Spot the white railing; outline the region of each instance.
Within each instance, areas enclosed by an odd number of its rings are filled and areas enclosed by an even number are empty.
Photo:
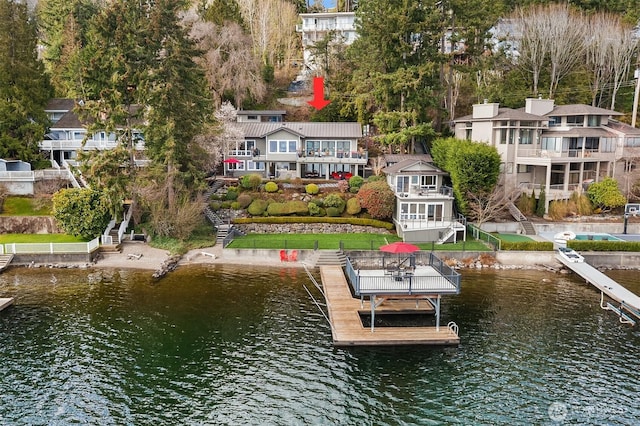
[[[105,230],[101,236],[101,242],[102,244],[111,245],[113,244],[113,239],[111,235],[110,234],[111,230],[115,227],[116,221],[115,219],[112,219],[108,224]]]
[[[3,252],[9,254],[50,254],[81,253],[90,253],[99,247],[100,243],[100,238],[95,238],[95,239],[85,243],[9,243],[3,245]]]
[[[129,206],[129,207],[122,222],[120,224],[118,232],[118,242],[120,243],[127,228],[128,228],[129,222],[132,216],[133,208],[133,206]]]
[[[34,172],[30,171],[2,171],[0,174],[0,181],[29,181],[34,182],[35,178]]]

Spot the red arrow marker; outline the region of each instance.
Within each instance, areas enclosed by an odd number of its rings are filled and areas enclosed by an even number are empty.
[[[329,104],[331,101],[324,99],[324,77],[314,77],[313,85],[314,93],[314,98],[312,101],[308,101],[309,104],[318,110],[320,110]]]

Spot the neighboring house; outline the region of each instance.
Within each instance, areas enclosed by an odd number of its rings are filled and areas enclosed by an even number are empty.
[[[398,162],[383,169],[387,177],[387,182],[396,195],[396,207],[393,219],[398,234],[405,242],[423,242],[436,241],[440,243],[466,239],[466,230],[464,224],[459,221],[454,212],[454,196],[451,188],[442,184],[447,173],[439,169],[425,159],[410,158]]]
[[[328,37],[332,38],[333,43],[341,43],[345,45],[349,45],[353,43],[357,37],[354,12],[324,12],[320,13],[303,13],[299,15],[303,23],[296,26],[296,31],[300,33],[302,37],[303,57],[305,67],[310,70],[316,70],[319,62],[315,56],[315,47],[317,43],[324,40]]]
[[[45,136],[44,140],[39,143],[40,149],[46,153],[51,161],[53,166],[66,168],[70,165],[78,166],[78,153],[83,151],[114,149],[118,144],[115,133],[110,133],[99,131],[87,137],[87,124],[82,122],[74,110],[76,102],[70,99],[51,99],[44,109],[52,122],[49,132]],[[144,165],[148,162],[144,157],[144,140],[141,132],[134,130],[133,134],[136,141],[135,148],[136,165]]]
[[[338,174],[342,176],[355,175],[364,176],[364,168],[368,160],[367,151],[358,148],[358,141],[362,136],[362,127],[356,122],[340,123],[284,122],[238,122],[237,125],[244,135],[244,139],[236,142],[225,154],[225,172],[230,171],[236,176],[252,173],[258,173],[267,177],[290,178],[323,178],[328,179]]]
[[[500,108],[496,102],[473,105],[473,114],[454,120],[456,137],[495,146],[502,159],[502,170],[506,192],[517,189],[530,193],[535,190],[537,198],[543,188],[546,195],[546,212],[550,201],[568,199],[574,191],[585,189],[590,183],[600,181],[606,177],[616,177],[616,163],[635,151],[640,151],[640,131],[610,118],[623,115],[614,111],[580,104],[555,106],[553,99],[526,99],[526,106],[522,109]]]
[[[286,110],[238,110],[236,114],[236,118],[238,122],[283,122],[286,114]]]

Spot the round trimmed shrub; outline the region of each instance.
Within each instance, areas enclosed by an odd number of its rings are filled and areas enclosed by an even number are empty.
[[[274,182],[270,181],[265,184],[265,191],[269,193],[273,193],[278,191],[278,185]]]
[[[238,196],[237,201],[241,209],[246,209],[251,203],[253,201],[251,196],[249,194],[243,193]]]
[[[274,202],[275,203],[270,203],[267,208],[267,212],[269,216],[284,216],[289,214],[286,203],[282,203]]]
[[[347,200],[346,206],[346,210],[347,214],[352,215],[356,215],[361,212],[362,209],[359,202],[357,198],[349,198],[351,199]]]
[[[341,214],[341,212],[339,208],[335,207],[327,207],[326,210],[326,215],[330,217],[339,217]]]
[[[330,193],[324,200],[324,207],[327,208],[333,207],[338,209],[340,215],[345,209],[346,204],[345,201],[340,194],[336,193]]]
[[[227,190],[227,191],[225,199],[228,201],[235,201],[238,197],[238,193],[237,188],[233,187],[232,187]]]
[[[306,184],[305,190],[307,194],[313,195],[317,195],[319,192],[319,188],[317,184],[311,183],[307,185]]]
[[[241,208],[239,203],[238,201],[235,201],[231,202],[230,208],[233,210],[239,210]]]
[[[364,182],[364,178],[360,177],[362,176],[355,175],[348,180],[350,190],[351,189],[356,189],[356,191],[362,186]]]
[[[266,211],[268,206],[268,202],[264,200],[260,199],[256,199],[248,206],[247,210],[248,214],[252,215],[253,216],[262,216],[265,212]]]
[[[261,175],[254,173],[251,174],[242,176],[241,181],[241,186],[246,189],[254,190],[254,191],[258,189],[262,182],[262,179]]]
[[[308,205],[308,209],[309,215],[314,216],[320,216],[321,210],[321,208],[314,202],[310,202]]]
[[[305,216],[309,214],[308,206],[305,202],[298,200],[294,201],[290,201],[286,203],[287,211],[291,214],[301,216]]]

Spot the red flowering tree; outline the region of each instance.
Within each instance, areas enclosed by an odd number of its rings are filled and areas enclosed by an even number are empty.
[[[384,220],[392,217],[395,203],[395,195],[391,189],[385,181],[380,180],[380,181],[369,182],[363,185],[357,193],[357,198],[362,208],[366,209],[369,214],[372,218]]]

